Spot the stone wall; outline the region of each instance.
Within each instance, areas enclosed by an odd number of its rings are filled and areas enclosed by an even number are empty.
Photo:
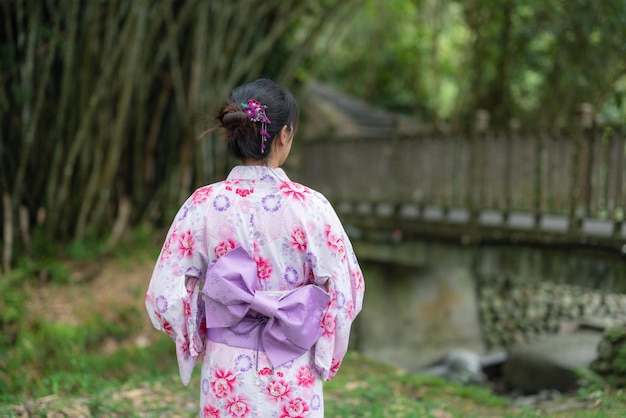
[[[596,324],[600,327],[626,323],[626,295],[590,289],[580,286],[545,282],[530,284],[515,284],[505,278],[497,279],[483,279],[478,286],[478,302],[483,334],[487,347],[506,347],[516,343],[533,341],[541,335],[568,332],[574,327],[586,324]]]

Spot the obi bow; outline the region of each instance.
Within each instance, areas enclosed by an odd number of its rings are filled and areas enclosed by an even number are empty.
[[[209,266],[202,292],[205,296],[206,318],[209,339],[239,347],[264,350],[273,367],[279,366],[302,355],[312,347],[322,334],[321,321],[330,298],[327,292],[314,285],[307,285],[276,295],[271,292],[255,291],[257,282],[257,265],[242,247],[237,247],[221,257]]]

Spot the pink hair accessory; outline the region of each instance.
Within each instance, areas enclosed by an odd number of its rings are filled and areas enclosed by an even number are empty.
[[[265,143],[267,139],[270,139],[270,135],[267,131],[267,125],[272,123],[267,116],[265,110],[268,106],[261,105],[261,103],[254,99],[250,99],[247,103],[241,103],[241,105],[244,110],[248,119],[253,122],[261,122],[260,135],[262,136],[261,151],[263,154],[266,147]]]

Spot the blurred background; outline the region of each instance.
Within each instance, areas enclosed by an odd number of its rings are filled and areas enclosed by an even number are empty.
[[[477,108],[491,112],[491,125],[504,127],[515,117],[524,126],[552,128],[569,126],[579,105],[586,102],[609,124],[624,120],[626,85],[625,7],[622,1],[585,2],[501,1],[309,1],[277,2],[163,1],[48,2],[2,1],[1,181],[3,200],[3,268],[6,272],[21,253],[33,251],[35,230],[48,240],[80,240],[112,234],[114,222],[131,224],[169,220],[172,211],[193,187],[223,177],[227,162],[218,142],[199,135],[211,125],[214,111],[234,86],[262,75],[270,76],[304,96],[308,82],[319,81],[381,109],[408,116],[423,126],[460,128],[472,125]],[[302,118],[314,125],[327,121],[312,118],[305,105]]]
[[[0,393],[47,393],[37,382],[68,382],[50,360],[56,358],[66,371],[97,367],[86,358],[75,364],[78,353],[132,337],[134,346],[149,344],[135,335],[143,326],[142,297],[149,278],[140,276],[130,288],[119,287],[125,272],[118,271],[97,289],[114,294],[105,302],[130,298],[133,302],[96,317],[82,331],[44,318],[52,312],[75,312],[62,300],[46,305],[57,294],[95,304],[74,286],[96,281],[110,258],[122,257],[131,277],[137,260],[152,260],[176,210],[195,188],[224,178],[233,162],[212,128],[214,114],[234,86],[265,75],[291,88],[301,105],[301,125],[286,171],[291,177],[323,192],[335,204],[362,261],[371,292],[354,337],[354,349],[414,371],[435,365],[452,349],[465,348],[482,357],[494,352],[502,364],[513,344],[528,343],[594,322],[593,350],[611,318],[626,319],[624,255],[626,251],[624,133],[626,111],[626,3],[622,0],[390,0],[252,0],[66,1],[2,0],[0,4],[0,268],[0,386]],[[72,354],[54,353],[50,340]]]

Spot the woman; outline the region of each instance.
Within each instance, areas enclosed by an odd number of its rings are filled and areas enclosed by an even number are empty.
[[[155,327],[168,333],[175,342],[182,383],[188,384],[196,359],[202,355],[200,415],[207,417],[324,417],[322,383],[334,377],[347,350],[351,323],[361,309],[364,290],[363,277],[349,239],[329,202],[318,192],[291,181],[280,167],[289,155],[299,116],[297,103],[289,91],[267,79],[261,79],[234,89],[216,119],[225,132],[229,151],[242,164],[233,168],[226,180],[197,189],[176,215],[156,265],[146,296],[147,311]]]

